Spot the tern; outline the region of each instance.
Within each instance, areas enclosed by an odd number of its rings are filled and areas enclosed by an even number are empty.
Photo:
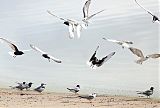
[[[12,87],[13,86],[9,86],[13,89],[17,89],[21,90],[25,89],[26,85],[26,82],[21,82],[23,83],[16,83],[19,85]]]
[[[47,84],[41,83],[42,84],[38,87],[34,89],[36,91],[42,93],[40,92],[44,91],[45,87],[46,86],[43,86]]]
[[[150,95],[154,94],[153,93],[154,87],[151,87],[150,90],[147,90],[143,92],[139,91],[137,91],[138,93],[136,94],[141,94],[147,96],[147,98],[150,98]]]
[[[153,17],[152,21],[153,23],[157,21],[158,22],[160,22],[160,19],[155,15],[153,13],[146,9],[141,5],[136,1],[138,0],[135,0],[136,3],[149,14]]]
[[[88,26],[89,20],[96,15],[104,11],[104,10],[99,11],[89,16],[89,8],[91,1],[92,0],[87,0],[84,5],[83,8],[83,17],[82,21],[87,25],[85,26]]]
[[[51,59],[52,60],[56,62],[57,63],[61,63],[62,61],[50,55],[49,55],[45,52],[41,50],[37,47],[31,44],[30,43],[30,47],[36,51],[40,52],[42,55],[42,57],[46,58],[47,59],[48,59],[49,63]]]
[[[99,45],[96,49],[96,50],[90,59],[88,63],[87,61],[88,66],[89,64],[91,68],[94,68],[94,66],[100,67],[101,66],[112,57],[115,53],[116,52],[113,52],[106,56],[101,59],[98,59],[96,56],[97,51],[99,47]]]
[[[151,58],[155,59],[160,57],[160,54],[152,54],[145,56],[143,54],[141,50],[136,48],[131,47],[129,48],[132,53],[137,56],[141,58],[140,59],[135,61],[136,63],[141,64],[145,61],[149,59],[150,58]]]
[[[48,10],[47,11],[48,13],[53,16],[65,22],[62,23],[66,25],[69,27],[69,34],[70,32],[69,38],[72,39],[74,38],[74,33],[77,32],[77,37],[80,38],[80,35],[82,28],[85,29],[86,29],[86,28],[85,24],[81,23],[78,22],[78,21],[71,19],[65,19],[56,15],[55,15],[51,12]]]
[[[72,88],[66,88],[71,92],[72,92],[76,94],[80,91],[80,85],[76,85],[76,87]]]
[[[26,50],[20,51],[17,46],[8,40],[4,38],[1,38],[0,36],[0,40],[1,40],[7,43],[11,48],[14,52],[9,52],[9,54],[15,58],[15,57],[19,55],[23,55],[25,51],[29,51],[31,50]]]
[[[122,41],[110,39],[106,38],[101,38],[103,39],[117,44],[122,46],[123,50],[125,48],[123,47],[129,48],[130,47],[129,44],[133,44],[133,42],[129,41]]]
[[[97,95],[96,93],[94,93],[84,96],[80,96],[78,97],[83,98],[89,100],[91,103],[91,100],[95,98]]]

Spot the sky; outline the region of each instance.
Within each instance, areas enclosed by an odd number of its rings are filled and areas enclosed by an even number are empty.
[[[24,55],[13,58],[7,53],[12,50],[4,43],[0,44],[0,86],[7,88],[11,85],[15,85],[15,82],[30,81],[34,83],[33,87],[37,86],[42,82],[47,83],[47,90],[59,92],[67,92],[66,87],[73,86],[76,84],[80,84],[82,93],[98,92],[108,94],[136,95],[135,90],[144,90],[148,89],[152,86],[154,86],[156,91],[153,97],[158,97],[160,88],[159,87],[160,76],[159,71],[159,59],[155,60],[151,59],[147,61],[142,65],[139,65],[134,62],[138,58],[127,49],[123,49],[119,46],[113,43],[105,41],[101,38],[105,37],[118,40],[126,40],[135,42],[132,46],[133,47],[141,49],[145,55],[159,52],[160,47],[159,42],[160,41],[159,34],[159,23],[152,23],[152,17],[137,5],[134,0],[98,0],[100,1],[92,0],[89,12],[90,14],[106,8],[106,10],[93,18],[90,23],[87,29],[82,31],[80,39],[75,38],[73,39],[69,39],[69,34],[67,26],[64,25],[62,21],[48,14],[46,11],[49,10],[64,18],[69,18],[81,21],[83,15],[82,10],[85,0],[22,0],[16,0],[12,1],[8,0],[0,0],[0,36],[14,42],[20,50],[30,49],[29,44],[33,44],[53,56],[62,60],[62,64],[58,64],[53,61],[51,62],[41,57],[40,53],[34,51],[26,52]],[[100,47],[97,53],[97,57],[101,58],[115,51],[116,53],[113,57],[102,66],[95,70],[90,68],[86,63],[94,52],[98,44]],[[159,17],[159,4],[158,0],[138,0],[139,3]]]

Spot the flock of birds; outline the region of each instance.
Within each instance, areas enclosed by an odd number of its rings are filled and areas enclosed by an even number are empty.
[[[69,30],[69,38],[72,39],[75,37],[75,33],[79,39],[82,29],[87,29],[90,23],[89,20],[98,14],[104,11],[105,11],[105,9],[90,15],[89,12],[89,7],[91,3],[91,0],[87,0],[84,5],[83,8],[83,15],[82,22],[77,21],[72,19],[66,19],[58,16],[51,12],[52,11],[47,10],[48,13],[53,16],[63,21],[63,24],[67,25]],[[111,39],[110,39],[103,37],[102,39],[107,41],[115,43],[119,45],[124,49],[125,48],[129,49],[132,53],[140,58],[141,59],[136,60],[136,63],[141,64],[145,61],[149,59],[150,58],[154,58],[152,59],[159,58],[160,56],[160,54],[156,53],[157,54],[152,54],[145,56],[141,50],[137,48],[131,47],[129,46],[134,43],[130,41],[122,41]],[[9,54],[15,58],[17,56],[25,54],[26,51],[31,51],[31,50],[32,49],[36,51],[40,53],[41,53],[42,57],[46,58],[50,62],[51,59],[57,63],[62,63],[62,61],[61,60],[54,57],[43,51],[37,47],[31,44],[30,44],[31,49],[29,49],[29,50],[19,50],[19,48],[12,42],[2,37],[0,37],[0,41],[3,43],[4,42],[6,43],[12,48],[13,52],[9,52]],[[102,57],[104,58],[98,59],[96,56],[97,50],[99,49],[99,45],[87,63],[91,68],[100,67],[114,55],[115,55],[115,52],[112,52],[106,56]],[[26,84],[26,82],[22,82],[24,83],[17,83],[18,85],[11,88],[17,88],[21,90],[26,89],[26,90],[30,88],[33,83],[30,83]],[[152,13],[146,9],[137,2],[137,0],[134,1],[143,9],[153,17],[152,22],[160,22],[160,19]],[[153,87],[151,87],[150,90],[149,90],[142,92],[138,92],[138,94],[145,94],[143,95],[149,96],[153,94]],[[43,82],[40,86],[34,89],[35,91],[42,92],[45,88],[46,83],[45,85]],[[80,88],[80,85],[76,85],[76,87],[74,88],[66,88],[70,91],[71,91],[75,93],[79,92]],[[80,96],[82,98],[92,99],[96,97],[96,93],[92,93],[86,97]]]

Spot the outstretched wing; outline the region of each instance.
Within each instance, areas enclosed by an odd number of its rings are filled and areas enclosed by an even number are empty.
[[[160,54],[150,54],[152,55],[148,55],[145,57],[154,58],[159,58],[160,56]]]
[[[9,41],[3,38],[0,38],[1,40],[7,43],[8,43],[8,44],[12,49],[13,50],[16,52],[17,51],[19,51],[16,45],[15,45]]]
[[[104,62],[108,61],[115,53],[116,52],[113,52],[111,53],[105,57],[101,59],[104,59]]]
[[[49,58],[58,63],[62,63],[62,61],[50,55],[47,56],[51,57]]]
[[[31,44],[30,43],[30,47],[36,51],[37,51],[43,54],[47,54],[41,50],[37,47]]]
[[[144,58],[144,56],[141,50],[136,48],[131,47],[129,48],[131,52],[139,57]]]
[[[121,43],[123,43],[117,40],[110,39],[106,38],[101,38],[103,39],[111,42],[118,43],[118,44]]]
[[[141,5],[137,2],[137,0],[134,1],[143,9],[151,15],[154,16],[150,11],[146,9]]]
[[[84,18],[88,17],[89,8],[91,1],[92,0],[87,0],[84,5],[83,8],[83,12]]]
[[[60,19],[60,20],[67,21],[67,20],[54,14],[48,10],[47,11],[48,13],[53,16]]]
[[[91,19],[91,18],[100,13],[104,11],[105,10],[102,10],[96,13],[91,15],[92,16],[87,17],[87,20]]]

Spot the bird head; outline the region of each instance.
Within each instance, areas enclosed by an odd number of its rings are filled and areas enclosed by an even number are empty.
[[[68,26],[69,26],[69,22],[67,21],[65,21],[64,24]]]
[[[41,83],[41,86],[43,86],[47,84]]]
[[[22,84],[26,84],[26,82],[22,82]]]
[[[31,82],[27,84],[30,86],[28,87],[31,87],[33,83]]]
[[[153,91],[154,87],[152,87],[149,89]]]
[[[76,85],[76,87],[80,88],[80,85]]]

